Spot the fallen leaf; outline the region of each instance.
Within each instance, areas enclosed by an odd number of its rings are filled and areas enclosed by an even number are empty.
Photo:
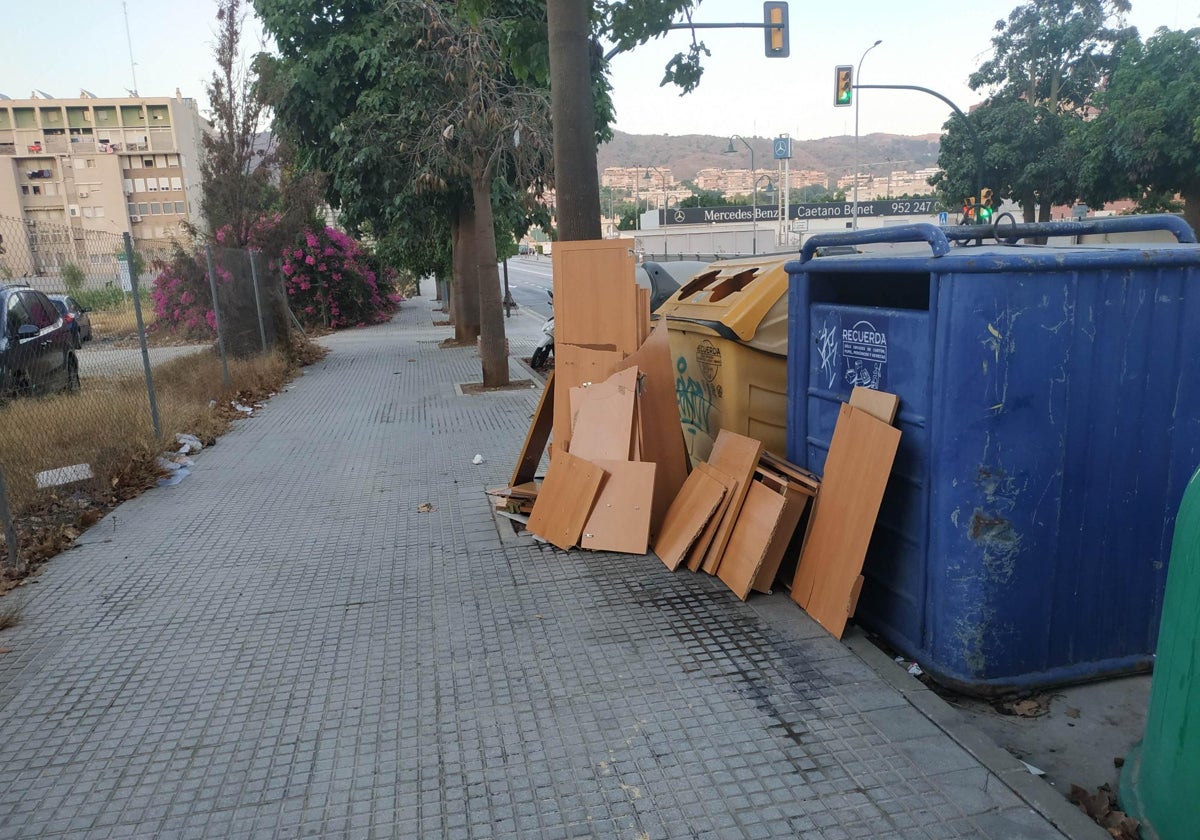
[[[1008,701],[1001,701],[995,704],[996,710],[1003,714],[1030,718],[1044,716],[1049,710],[1049,698],[1044,695],[1037,695],[1032,697]]]
[[[424,502],[419,504],[417,508],[418,512],[427,513],[436,510],[435,506],[428,502]]]
[[[7,654],[11,652],[11,649],[6,647],[0,647],[0,655]]]
[[[1071,707],[1066,708],[1066,715],[1071,718],[1078,719],[1081,714],[1081,710],[1077,708]]]

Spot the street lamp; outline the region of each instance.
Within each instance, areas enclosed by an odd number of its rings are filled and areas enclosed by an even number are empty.
[[[756,173],[756,169],[754,161],[754,151],[750,144],[740,136],[736,135],[732,135],[729,139],[728,147],[723,154],[733,154],[737,152],[733,142],[736,139],[746,146],[750,153],[751,171],[752,178],[754,178]],[[757,254],[757,181],[755,181],[753,191],[752,224],[752,234],[753,238],[752,247],[752,253]]]
[[[643,180],[651,181],[650,174],[652,170],[660,176],[662,183],[662,187],[664,207],[665,208],[667,193],[667,186],[665,174],[660,171],[657,167],[651,165],[647,167]]]
[[[855,172],[853,190],[852,229],[857,230],[858,226],[858,193],[859,171],[859,105],[861,96],[855,96],[855,135],[854,144]],[[866,49],[860,58],[855,75],[855,88],[861,80],[861,65],[867,54],[882,43],[881,38]]]

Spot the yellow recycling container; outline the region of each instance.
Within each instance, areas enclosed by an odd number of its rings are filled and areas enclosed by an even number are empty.
[[[783,264],[795,258],[793,253],[716,262],[689,280],[654,313],[666,322],[676,378],[676,388],[685,440],[693,464],[708,458],[718,432],[724,428],[762,441],[765,449],[783,458],[786,452],[786,395],[788,324],[787,299],[788,277]]]

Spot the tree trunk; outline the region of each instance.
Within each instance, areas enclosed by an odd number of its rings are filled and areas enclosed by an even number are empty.
[[[461,285],[458,279],[463,275],[462,264],[461,223],[456,212],[450,219],[451,235],[451,276],[446,280],[448,293],[447,295],[446,310],[449,315],[449,321],[452,325],[456,323],[461,304]]]
[[[1183,219],[1190,226],[1194,232],[1200,233],[1200,188],[1193,191],[1181,191],[1181,196],[1184,200]]]
[[[478,283],[478,303],[480,315],[480,352],[484,387],[497,387],[509,384],[507,349],[497,259],[493,213],[491,205],[491,176],[486,167],[477,165],[471,179],[475,211],[475,255]]]
[[[453,288],[456,292],[453,303],[456,341],[461,344],[474,344],[480,333],[476,247],[475,209],[464,205],[457,213],[458,227],[458,236],[454,251],[455,273]]]
[[[551,89],[558,238],[564,241],[601,239],[600,206],[597,166],[594,105],[591,73],[590,0],[548,0],[547,7]]]
[[[1036,200],[1032,194],[1028,194],[1020,197],[1019,201],[1022,211],[1022,218],[1024,223],[1032,223],[1035,219],[1037,208]]]

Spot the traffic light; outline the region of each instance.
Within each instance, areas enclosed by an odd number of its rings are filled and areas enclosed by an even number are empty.
[[[765,38],[765,56],[770,57],[789,57],[788,17],[788,2],[779,2],[773,0],[763,3],[763,14]]]
[[[976,209],[975,204],[976,199],[972,196],[966,198],[962,207],[962,212],[965,224],[970,224],[974,223]]]
[[[835,71],[835,106],[848,106],[852,104],[853,96],[853,66],[836,66]]]
[[[994,211],[993,190],[989,188],[985,188],[981,190],[978,215],[978,222],[981,224],[990,223]]]

